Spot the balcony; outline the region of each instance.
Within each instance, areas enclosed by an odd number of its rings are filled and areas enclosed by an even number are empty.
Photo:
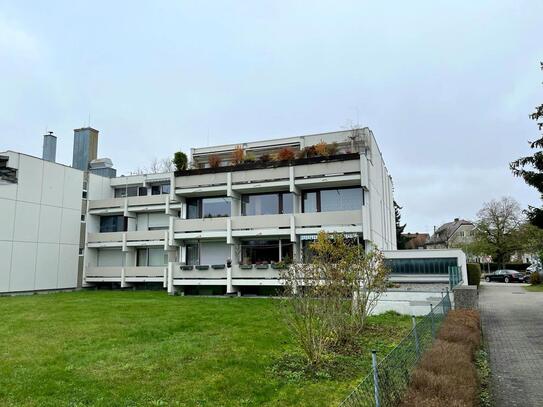
[[[353,233],[362,232],[362,210],[353,210],[351,211],[321,212],[311,213],[300,213],[295,215],[296,234],[318,233],[321,229],[328,232],[351,232]]]
[[[272,235],[286,235],[290,234],[290,229],[291,215],[287,214],[279,214],[275,215],[238,216],[231,219],[232,236],[237,237],[245,236]]]
[[[176,219],[174,222],[174,228],[175,238],[181,238],[185,239],[207,237],[220,237],[225,238],[227,229],[227,218],[222,217],[220,218],[187,219]]]
[[[223,194],[230,190],[241,192],[265,192],[270,190],[285,189],[292,185],[298,185],[304,189],[325,183],[332,186],[361,185],[361,157],[357,152],[355,154],[345,154],[328,157],[314,157],[287,161],[255,162],[215,168],[194,169],[176,172],[176,184],[175,193],[184,196],[201,196]]]
[[[165,210],[167,200],[169,200],[169,195],[165,194],[161,195],[137,196],[132,197],[114,198],[98,200],[90,200],[88,204],[89,211],[91,214],[96,213],[120,213],[124,211],[125,207],[131,211]],[[176,202],[171,202],[175,204]]]
[[[127,246],[146,246],[163,244],[168,238],[168,230],[153,230],[151,231],[141,231],[119,232],[97,233],[88,233],[87,238],[89,247],[117,247],[122,246],[125,241]]]
[[[262,279],[273,279],[277,280],[280,274],[280,270],[274,269],[269,266],[263,269],[257,267],[263,267],[254,265],[248,266],[232,265],[232,279],[243,279],[247,280]],[[247,267],[252,267],[249,269],[245,268]]]
[[[87,267],[85,274],[85,279],[89,282],[145,282],[147,281],[164,282],[166,278],[167,267],[145,267],[129,266],[105,267],[95,266],[93,267]]]

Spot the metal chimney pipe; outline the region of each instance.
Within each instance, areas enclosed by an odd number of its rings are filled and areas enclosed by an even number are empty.
[[[42,156],[43,160],[49,161],[54,163],[56,159],[56,155],[57,137],[51,131],[44,135],[43,144],[43,149]]]

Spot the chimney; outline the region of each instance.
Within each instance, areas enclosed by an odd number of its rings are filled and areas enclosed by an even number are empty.
[[[90,162],[97,158],[98,140],[98,130],[88,127],[84,127],[86,128],[74,129],[74,137],[73,156],[72,167],[84,171],[88,171]]]
[[[51,131],[43,136],[43,144],[42,159],[51,162],[55,162],[56,158],[56,154],[57,138]]]

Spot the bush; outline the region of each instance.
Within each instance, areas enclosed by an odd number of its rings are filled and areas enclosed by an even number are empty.
[[[541,284],[541,278],[539,273],[537,272],[532,272],[530,275],[530,283],[533,285],[537,285]]]
[[[468,284],[470,285],[474,285],[478,286],[480,285],[481,273],[481,268],[480,264],[476,263],[468,263],[467,266]]]
[[[295,153],[293,149],[286,147],[283,148],[278,151],[277,155],[277,159],[280,161],[291,160],[295,158]]]
[[[236,146],[233,152],[232,153],[231,164],[233,165],[237,165],[242,163],[244,159],[245,153],[244,149],[240,146]]]
[[[186,170],[187,166],[187,158],[186,154],[180,151],[176,152],[175,153],[172,161],[175,166],[177,171],[181,171]]]
[[[213,154],[208,157],[208,163],[211,169],[212,168],[217,168],[219,167],[221,163],[221,159],[220,156]]]
[[[256,157],[253,153],[249,152],[247,153],[246,154],[244,160],[245,163],[248,163],[256,161]]]
[[[477,370],[475,364],[475,353],[479,349],[481,341],[479,315],[477,311],[471,310],[455,310],[449,312],[434,344],[423,356],[419,365],[412,374],[409,388],[400,405],[403,407],[420,406],[430,407],[447,406],[465,407],[477,405],[479,391]]]
[[[264,154],[262,155],[261,155],[259,159],[260,159],[260,161],[265,163],[271,161],[271,156],[268,154]]]
[[[327,156],[328,154],[328,150],[327,143],[326,143],[323,141],[320,142],[313,146],[315,150],[317,155],[322,156]]]
[[[334,142],[327,145],[327,154],[330,156],[336,155],[338,151],[338,143],[336,142]]]

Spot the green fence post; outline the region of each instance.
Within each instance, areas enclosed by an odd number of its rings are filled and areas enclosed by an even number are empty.
[[[374,388],[375,405],[376,407],[380,407],[380,395],[379,391],[378,374],[377,365],[376,350],[372,350],[372,366],[373,370]]]
[[[431,324],[431,330],[432,338],[435,339],[435,335],[434,318],[433,306],[434,305],[430,304],[430,308],[431,308],[430,312]]]
[[[416,316],[412,315],[413,330],[414,332],[415,341],[417,357],[420,357],[420,349],[419,340],[417,330]]]

